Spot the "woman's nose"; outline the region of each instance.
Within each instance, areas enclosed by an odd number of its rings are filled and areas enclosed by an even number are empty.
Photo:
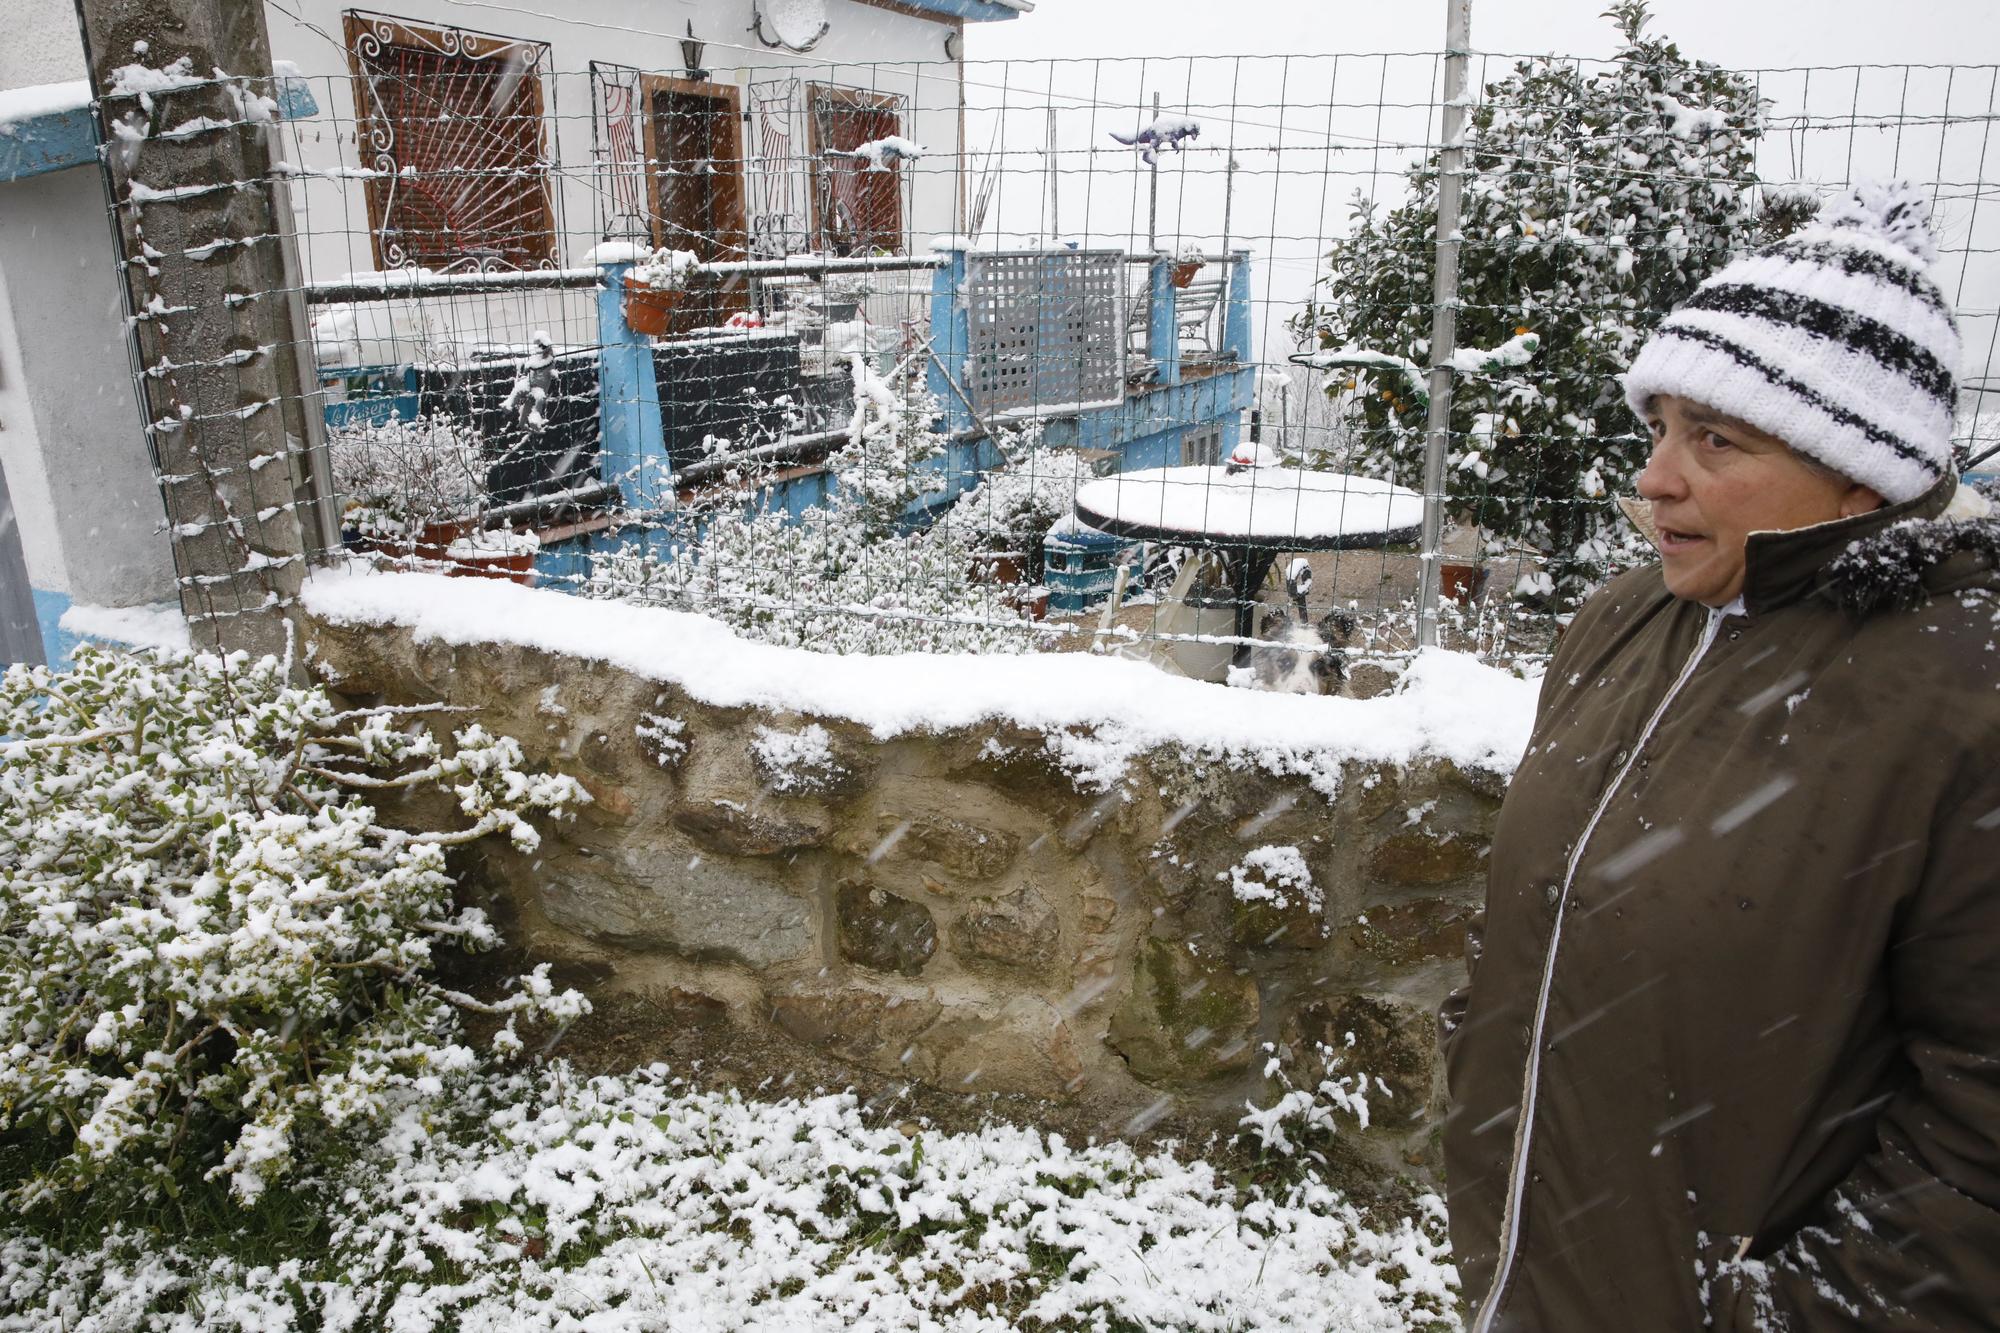
[[[1637,490],[1642,498],[1651,501],[1672,498],[1679,492],[1680,480],[1669,456],[1670,452],[1663,440],[1655,443],[1647,462],[1636,481]]]

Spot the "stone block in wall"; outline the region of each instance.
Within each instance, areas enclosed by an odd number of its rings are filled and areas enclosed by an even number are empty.
[[[753,810],[748,803],[721,798],[711,798],[705,801],[692,801],[675,812],[672,822],[705,849],[719,854],[749,857],[770,857],[822,846],[827,841],[829,830],[826,820],[816,812],[801,814],[788,811]]]
[[[1404,887],[1434,887],[1481,878],[1485,872],[1485,842],[1468,837],[1442,836],[1422,828],[1411,828],[1385,837],[1371,851],[1368,861],[1368,873],[1379,883]]]
[[[795,727],[754,724],[746,740],[751,767],[763,788],[774,792],[813,795],[831,799],[848,798],[868,790],[874,765],[863,744],[846,734],[847,729],[811,722]]]
[[[686,848],[638,844],[607,855],[562,854],[549,846],[535,877],[542,908],[553,923],[593,939],[635,947],[657,947],[692,958],[730,961],[765,968],[804,957],[813,949],[812,906],[776,880],[723,861],[692,854]]]
[[[952,951],[963,960],[1034,971],[1048,967],[1058,955],[1059,925],[1056,912],[1045,896],[1030,884],[1005,897],[978,898],[967,903],[961,915],[949,927]]]
[[[1408,966],[1441,959],[1455,959],[1463,956],[1466,929],[1478,910],[1477,902],[1450,898],[1424,898],[1408,902],[1372,904],[1364,909],[1346,930],[1348,942],[1361,951],[1392,966]]]
[[[990,789],[972,784],[906,780],[881,783],[873,819],[849,827],[840,840],[840,849],[884,868],[907,867],[919,874],[926,865],[955,881],[978,883],[994,879],[1010,868],[1021,854],[1025,831],[1041,828],[1042,820]]]
[[[893,1072],[905,1068],[915,1053],[914,1040],[937,1020],[943,1007],[936,999],[893,995],[862,987],[848,987],[829,990],[784,990],[766,994],[767,1017],[780,1031],[802,1043],[866,1066]]]
[[[931,912],[919,903],[865,882],[851,882],[841,885],[835,898],[840,954],[845,960],[874,970],[912,976],[919,973],[935,951],[937,930]]]
[[[1313,950],[1325,942],[1328,932],[1323,908],[1318,902],[1296,894],[1281,905],[1269,900],[1247,901],[1232,899],[1231,910],[1232,935],[1240,947],[1252,950]]]
[[[1019,1093],[1059,1100],[1072,1097],[1083,1088],[1087,1074],[1072,1029],[1059,1008],[1038,997],[1016,995],[995,1007],[985,1004],[948,1006],[935,1024],[916,1040],[913,1061],[919,1075],[938,1086],[955,1091]]]
[[[1154,938],[1145,941],[1128,994],[1112,1018],[1106,1041],[1123,1056],[1135,1077],[1154,1086],[1201,1081],[1248,1066],[1254,1052],[1254,1038],[1262,1012],[1257,982],[1230,960],[1197,951],[1187,942]]]
[[[1434,1008],[1396,996],[1374,993],[1356,993],[1315,1000],[1299,1008],[1286,1021],[1281,1032],[1284,1057],[1294,1082],[1309,1086],[1322,1069],[1317,1052],[1321,1046],[1338,1058],[1338,1071],[1368,1076],[1373,1122],[1384,1127],[1410,1126],[1433,1109],[1439,1062]],[[1378,1079],[1389,1089],[1385,1100],[1373,1083]]]

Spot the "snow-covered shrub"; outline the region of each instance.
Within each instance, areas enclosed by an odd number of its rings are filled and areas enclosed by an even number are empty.
[[[343,523],[367,536],[390,539],[419,536],[427,525],[458,520],[477,511],[485,490],[486,465],[478,432],[469,421],[446,415],[423,415],[410,420],[400,418],[327,427],[328,448],[335,487],[349,507]]]
[[[568,1020],[587,1006],[537,969],[496,1005],[446,990],[425,975],[436,943],[488,948],[498,937],[477,909],[454,910],[445,849],[499,832],[524,849],[538,843],[530,815],[563,815],[586,798],[572,778],[524,772],[519,744],[469,725],[441,743],[413,710],[340,710],[321,689],[291,686],[279,661],[205,655],[162,660],[82,647],[70,672],[15,665],[0,680],[0,1132],[46,1133],[52,1164],[8,1191],[13,1205],[47,1204],[84,1189],[170,1194],[192,1178],[227,1179],[235,1196],[249,1202],[291,1167],[298,1143],[319,1130],[372,1121],[407,1096],[432,1094],[476,1060],[455,1029],[459,1008],[506,1015],[494,1048],[518,1052],[517,1019]],[[367,793],[449,792],[465,821],[451,830],[413,833],[382,826]]]
[[[1491,537],[1527,543],[1549,557],[1540,590],[1575,596],[1610,569],[1650,553],[1612,506],[1645,463],[1647,437],[1624,408],[1617,380],[1659,319],[1730,255],[1763,240],[1753,150],[1765,122],[1754,79],[1684,57],[1675,44],[1641,32],[1649,16],[1640,0],[1624,0],[1609,11],[1624,37],[1610,69],[1586,73],[1573,61],[1542,57],[1520,61],[1509,76],[1489,84],[1467,127],[1458,345],[1493,349],[1531,331],[1541,342],[1527,367],[1462,384],[1454,394],[1447,491]],[[1371,349],[1388,355],[1382,367],[1333,376],[1326,391],[1347,400],[1359,448],[1350,462],[1361,471],[1411,484],[1421,473],[1426,421],[1422,399],[1401,369],[1409,361],[1428,367],[1439,163],[1436,154],[1408,171],[1409,201],[1385,215],[1357,201],[1353,231],[1330,249],[1326,283],[1296,327],[1326,349]],[[1797,202],[1786,198],[1772,220],[1795,218]]]
[[[664,290],[678,289],[684,285],[692,272],[701,262],[700,256],[692,251],[664,247],[650,251],[633,266],[628,275],[630,281],[638,285]]]
[[[1343,1072],[1345,1057],[1332,1047],[1316,1042],[1310,1060],[1320,1071],[1309,1088],[1295,1086],[1275,1054],[1266,1062],[1266,1077],[1275,1077],[1284,1091],[1276,1102],[1262,1109],[1249,1102],[1238,1126],[1255,1136],[1258,1151],[1325,1161],[1320,1145],[1339,1134],[1343,1118],[1356,1129],[1367,1130],[1371,1117],[1369,1099],[1371,1088],[1386,1099],[1390,1088],[1381,1080],[1360,1072]]]
[[[929,465],[944,453],[945,441],[932,426],[937,403],[913,383],[892,387],[857,357],[851,362],[856,381],[856,407],[847,442],[828,459],[835,484],[827,501],[794,517],[756,501],[757,474],[746,474],[744,488],[724,494],[721,506],[697,517],[698,534],[664,546],[646,541],[595,557],[585,594],[699,611],[763,642],[838,653],[955,652],[1021,652],[1032,648],[1036,628],[973,574],[980,552],[948,521],[921,533],[903,530],[910,506],[943,490],[946,479]]]
[[[940,522],[973,550],[1012,555],[1019,559],[1024,583],[1039,584],[1043,570],[1043,539],[1053,525],[1072,511],[1076,489],[1094,478],[1090,463],[1076,450],[1040,446],[1038,429],[1011,448],[1002,446],[1010,461],[987,474],[981,484],[958,499]]]

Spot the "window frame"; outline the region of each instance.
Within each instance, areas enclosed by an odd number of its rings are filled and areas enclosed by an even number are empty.
[[[440,25],[423,24],[372,11],[342,10],[343,40],[353,82],[356,145],[363,169],[378,172],[363,180],[372,257],[377,271],[422,267],[449,272],[469,262],[476,270],[502,265],[516,269],[556,267],[560,257],[551,182],[558,168],[550,140],[544,81],[550,65],[550,44]],[[520,114],[534,121],[532,141],[524,135],[519,145],[533,160],[525,166],[533,185],[515,203],[518,225],[507,230],[521,241],[484,257],[477,245],[450,252],[433,245],[410,247],[400,239],[411,231],[399,223],[396,186],[406,165],[395,156],[403,125],[394,123],[374,94],[369,46],[377,59],[393,47],[466,62],[488,61],[517,51],[529,53],[522,79],[527,101]]]
[[[825,209],[832,190],[825,153],[831,148],[822,130],[821,105],[891,113],[897,121],[896,133],[908,138],[907,101],[899,95],[831,84],[808,82],[805,88],[805,104],[810,160],[810,198],[812,237],[820,253],[832,251]],[[902,162],[896,161],[885,168],[894,185],[889,192],[895,201],[896,217],[890,254],[908,254],[909,221],[904,204]]]

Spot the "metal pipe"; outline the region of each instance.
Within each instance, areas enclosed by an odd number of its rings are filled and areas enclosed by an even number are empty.
[[[1437,614],[1440,595],[1440,566],[1445,498],[1444,472],[1450,425],[1461,241],[1458,230],[1463,181],[1471,0],[1448,0],[1434,281],[1428,403],[1423,482],[1424,509],[1421,528],[1417,631],[1419,647],[1436,646],[1438,637]]]

